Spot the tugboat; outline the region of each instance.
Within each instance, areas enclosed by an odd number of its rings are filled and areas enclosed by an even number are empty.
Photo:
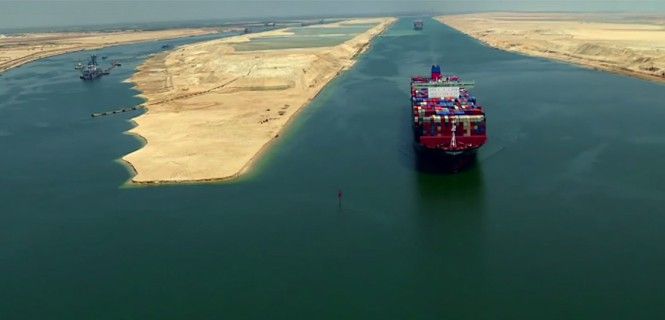
[[[424,24],[422,20],[415,20],[413,24],[414,30],[421,31],[419,30],[423,30],[423,28]]]

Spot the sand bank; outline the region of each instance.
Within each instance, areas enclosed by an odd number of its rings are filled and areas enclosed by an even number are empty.
[[[279,134],[288,121],[339,73],[353,65],[358,54],[364,51],[374,37],[386,29],[396,19],[390,18],[376,18],[350,21],[354,23],[377,23],[374,27],[338,45],[325,47],[253,51],[235,51],[234,45],[268,37],[288,37],[294,34],[287,29],[238,36],[182,46],[168,53],[153,56],[145,62],[131,79],[142,92],[148,112],[134,119],[137,125],[130,133],[142,136],[147,142],[142,148],[124,157],[136,172],[131,181],[138,183],[165,183],[225,180],[235,178],[250,166],[252,162]]]
[[[448,16],[437,17],[439,21],[475,38],[490,46],[505,50],[564,61],[602,70],[624,74],[652,80],[665,81],[665,26],[662,17],[615,15],[569,14],[517,13],[484,13]]]
[[[149,41],[169,39],[217,33],[220,29],[206,28],[197,28],[193,29],[179,29],[148,31],[91,32],[87,33],[37,33],[13,36],[0,37],[0,72],[22,65],[29,62],[48,57],[77,51],[98,49],[104,47]]]

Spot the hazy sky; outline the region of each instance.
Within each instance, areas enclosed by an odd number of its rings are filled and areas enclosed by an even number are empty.
[[[268,0],[260,1],[238,1],[220,0],[198,1],[161,1],[157,0],[137,1],[105,0],[71,1],[18,1],[0,0],[0,28],[63,26],[91,24],[125,23],[209,19],[229,19],[259,17],[278,17],[308,15],[355,15],[416,12],[435,13],[474,11],[520,10],[529,11],[620,11],[665,12],[665,0],[639,0],[635,1],[617,0],[524,0],[520,1],[484,0],[395,1],[389,0],[372,0],[338,1],[333,0],[293,1]]]

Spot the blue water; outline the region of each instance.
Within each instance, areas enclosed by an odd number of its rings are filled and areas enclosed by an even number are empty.
[[[123,133],[132,127],[130,114],[91,119],[89,113],[139,102],[129,84],[121,83],[148,54],[159,51],[159,42],[106,49],[103,54],[123,62],[122,68],[92,84],[79,81],[71,66],[86,53],[65,55],[36,62],[0,75],[0,169],[0,319],[570,319],[660,319],[665,313],[663,288],[665,172],[660,162],[665,158],[664,95],[663,85],[493,50],[449,28],[428,20],[424,32],[412,32],[410,20],[402,20],[376,41],[355,67],[333,81],[290,127],[251,174],[237,183],[128,188],[122,187],[131,175],[116,159],[140,147],[140,141]],[[477,82],[474,93],[487,108],[489,140],[473,168],[453,176],[420,170],[413,152],[408,101],[408,76],[426,72],[435,61],[445,69]],[[341,210],[337,202],[337,189],[345,191]]]

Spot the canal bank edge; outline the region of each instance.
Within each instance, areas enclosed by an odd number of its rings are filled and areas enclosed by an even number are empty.
[[[336,24],[377,22],[377,25],[342,43],[331,47],[266,50],[268,59],[283,56],[305,55],[314,62],[321,62],[323,56],[330,61],[328,68],[319,71],[326,71],[325,75],[305,87],[296,88],[302,91],[290,105],[293,111],[277,126],[273,126],[273,131],[267,131],[271,135],[259,144],[255,142],[252,154],[240,166],[236,166],[232,172],[228,171],[224,174],[219,174],[219,164],[224,162],[223,158],[214,162],[210,172],[196,175],[157,176],[143,177],[142,173],[161,163],[155,161],[160,153],[159,149],[155,152],[145,152],[151,145],[151,135],[143,130],[145,125],[140,122],[147,117],[161,114],[176,120],[185,119],[186,110],[172,111],[178,108],[186,108],[190,105],[194,106],[202,101],[200,97],[207,94],[218,95],[215,87],[202,94],[190,94],[181,100],[177,98],[170,100],[180,100],[180,102],[170,105],[158,102],[154,93],[163,98],[159,91],[151,92],[146,83],[161,78],[145,73],[156,66],[162,66],[165,70],[170,58],[189,49],[199,52],[204,51],[220,50],[225,53],[231,53],[235,51],[231,45],[248,41],[258,37],[282,36],[289,33],[282,29],[263,33],[232,37],[192,44],[180,47],[169,55],[157,55],[150,58],[138,68],[137,73],[130,79],[141,92],[139,96],[145,99],[146,113],[132,120],[137,125],[127,133],[141,138],[145,142],[141,148],[125,156],[121,159],[133,176],[128,183],[149,185],[162,184],[183,184],[233,181],[248,172],[273,144],[283,131],[298,115],[331,81],[354,65],[360,55],[367,51],[375,37],[382,33],[398,19],[394,18],[350,19]],[[205,115],[207,121],[203,123],[194,118],[191,126],[205,125],[214,122],[214,116],[224,116],[224,101],[217,105],[217,110]],[[201,148],[201,156],[224,158],[224,155],[206,155],[206,145]],[[220,100],[228,100],[238,98],[238,94],[226,96],[216,97]],[[243,93],[240,89],[241,98],[250,94],[262,94],[262,91],[252,91]],[[243,54],[257,55],[262,51],[248,51]],[[308,69],[303,68],[303,74],[313,70],[311,62]],[[276,97],[287,94],[293,94],[293,92],[277,92]],[[202,99],[206,103],[217,103],[221,101]],[[188,138],[195,143],[201,141],[194,136]],[[167,80],[173,81],[172,75],[168,75]],[[217,144],[214,148],[219,149],[221,145]],[[163,80],[164,70],[160,70]],[[231,82],[239,80],[234,78]]]

